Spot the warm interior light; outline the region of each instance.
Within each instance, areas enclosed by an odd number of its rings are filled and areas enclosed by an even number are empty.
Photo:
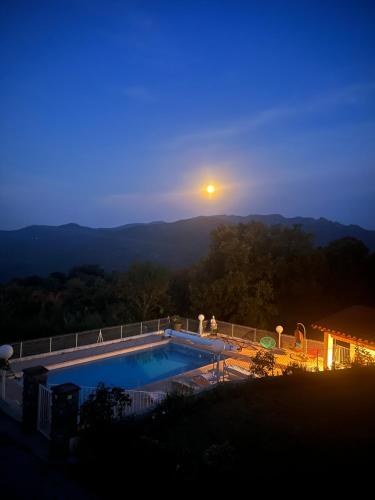
[[[206,190],[209,194],[213,194],[215,191],[215,186],[214,186],[210,184],[210,185],[207,186]]]

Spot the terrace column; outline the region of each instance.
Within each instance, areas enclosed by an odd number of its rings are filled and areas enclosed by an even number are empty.
[[[356,354],[356,344],[352,343],[349,344],[350,352],[350,361],[352,364],[355,360]]]
[[[331,369],[332,365],[333,357],[333,338],[331,334],[327,332],[324,332],[324,352],[323,367],[326,371],[326,369]]]
[[[70,438],[74,437],[77,433],[78,427],[79,397],[80,387],[72,383],[66,383],[52,387],[51,427],[50,432],[50,453],[55,456],[66,456],[69,452],[69,444]]]
[[[34,366],[23,370],[23,394],[22,417],[22,428],[27,432],[32,432],[37,430],[38,408],[39,384],[45,385],[47,380],[48,373],[48,369],[42,366]]]

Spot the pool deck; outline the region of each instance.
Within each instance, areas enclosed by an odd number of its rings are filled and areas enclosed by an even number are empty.
[[[258,351],[264,350],[259,343],[248,341],[235,340],[221,335],[216,336],[207,336],[213,339],[220,338],[227,343],[241,345],[241,349],[236,351],[225,351],[226,359],[220,362],[220,381],[236,381],[248,379],[251,375],[249,370],[251,362],[251,358],[255,356]],[[193,390],[198,390],[214,386],[217,382],[217,380],[211,364],[176,376],[143,386],[141,390],[152,391],[162,391],[169,392],[177,390],[181,387],[182,393],[184,387],[189,387]],[[274,375],[282,375],[283,371],[289,366],[294,363],[299,364],[312,371],[318,367],[321,371],[323,368],[323,359],[305,357],[299,352],[290,348],[276,348],[271,351],[275,357],[275,364]],[[191,346],[191,343],[174,339],[174,341]],[[204,346],[199,344],[199,349],[204,350],[209,350]],[[225,372],[223,369],[225,365]]]
[[[195,391],[209,388],[215,386],[218,382],[216,367],[214,368],[212,362],[199,368],[151,383],[138,388],[137,389],[151,392],[158,391],[169,393],[177,391],[184,392],[190,390]],[[220,381],[237,381],[248,377],[250,375],[245,373],[245,369],[248,369],[250,362],[250,357],[255,355],[257,350],[255,346],[250,346],[245,355],[235,351],[226,351],[225,356],[225,366],[238,365],[242,363],[246,367],[242,373],[237,370],[223,372],[224,366],[224,360],[219,361],[219,365]],[[213,353],[206,345],[194,345],[190,342],[180,338],[173,338],[171,341],[178,344]]]

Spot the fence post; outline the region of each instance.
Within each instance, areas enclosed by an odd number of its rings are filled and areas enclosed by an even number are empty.
[[[52,387],[52,401],[50,413],[50,455],[57,457],[67,456],[69,453],[69,446],[70,438],[76,435],[77,429],[79,410],[79,399],[80,387],[71,383],[66,383]]]
[[[143,322],[141,322],[140,325],[140,335],[142,335],[143,327]]]
[[[158,320],[158,325],[157,330],[159,333],[160,329],[160,317]]]
[[[335,371],[336,367],[336,340],[335,337],[333,341],[332,352],[332,367]]]
[[[75,346],[77,349],[78,345],[78,333],[76,333],[75,336]]]
[[[22,353],[23,355],[22,349],[23,351],[23,344],[21,340],[20,345],[20,353],[19,357],[22,358]]]
[[[120,328],[121,334],[120,333],[121,337],[120,335],[121,340],[123,337],[123,325],[121,325],[121,330]]]
[[[52,337],[50,337],[49,347],[49,351],[51,354],[52,350]]]
[[[189,331],[189,320],[187,317],[186,324],[186,330]]]
[[[39,385],[41,384],[45,386],[47,381],[48,369],[39,365],[23,369],[23,383],[22,406],[22,425],[24,430],[28,432],[32,432],[36,430],[38,421],[39,407],[40,402],[39,397]]]

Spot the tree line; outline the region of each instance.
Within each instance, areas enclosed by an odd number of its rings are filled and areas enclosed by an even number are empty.
[[[298,320],[308,325],[313,321],[338,310],[356,304],[375,305],[375,257],[361,241],[353,238],[343,238],[320,248],[314,247],[312,237],[298,227],[270,226],[255,222],[244,224],[219,226],[212,234],[210,248],[206,257],[188,269],[173,271],[151,262],[135,262],[124,272],[107,272],[95,265],[78,266],[66,273],[54,272],[47,277],[33,276],[13,280],[0,286],[0,314],[1,342],[55,335],[178,314],[193,317],[202,312],[207,316],[214,314],[218,319],[272,330],[278,322],[291,329]]]

